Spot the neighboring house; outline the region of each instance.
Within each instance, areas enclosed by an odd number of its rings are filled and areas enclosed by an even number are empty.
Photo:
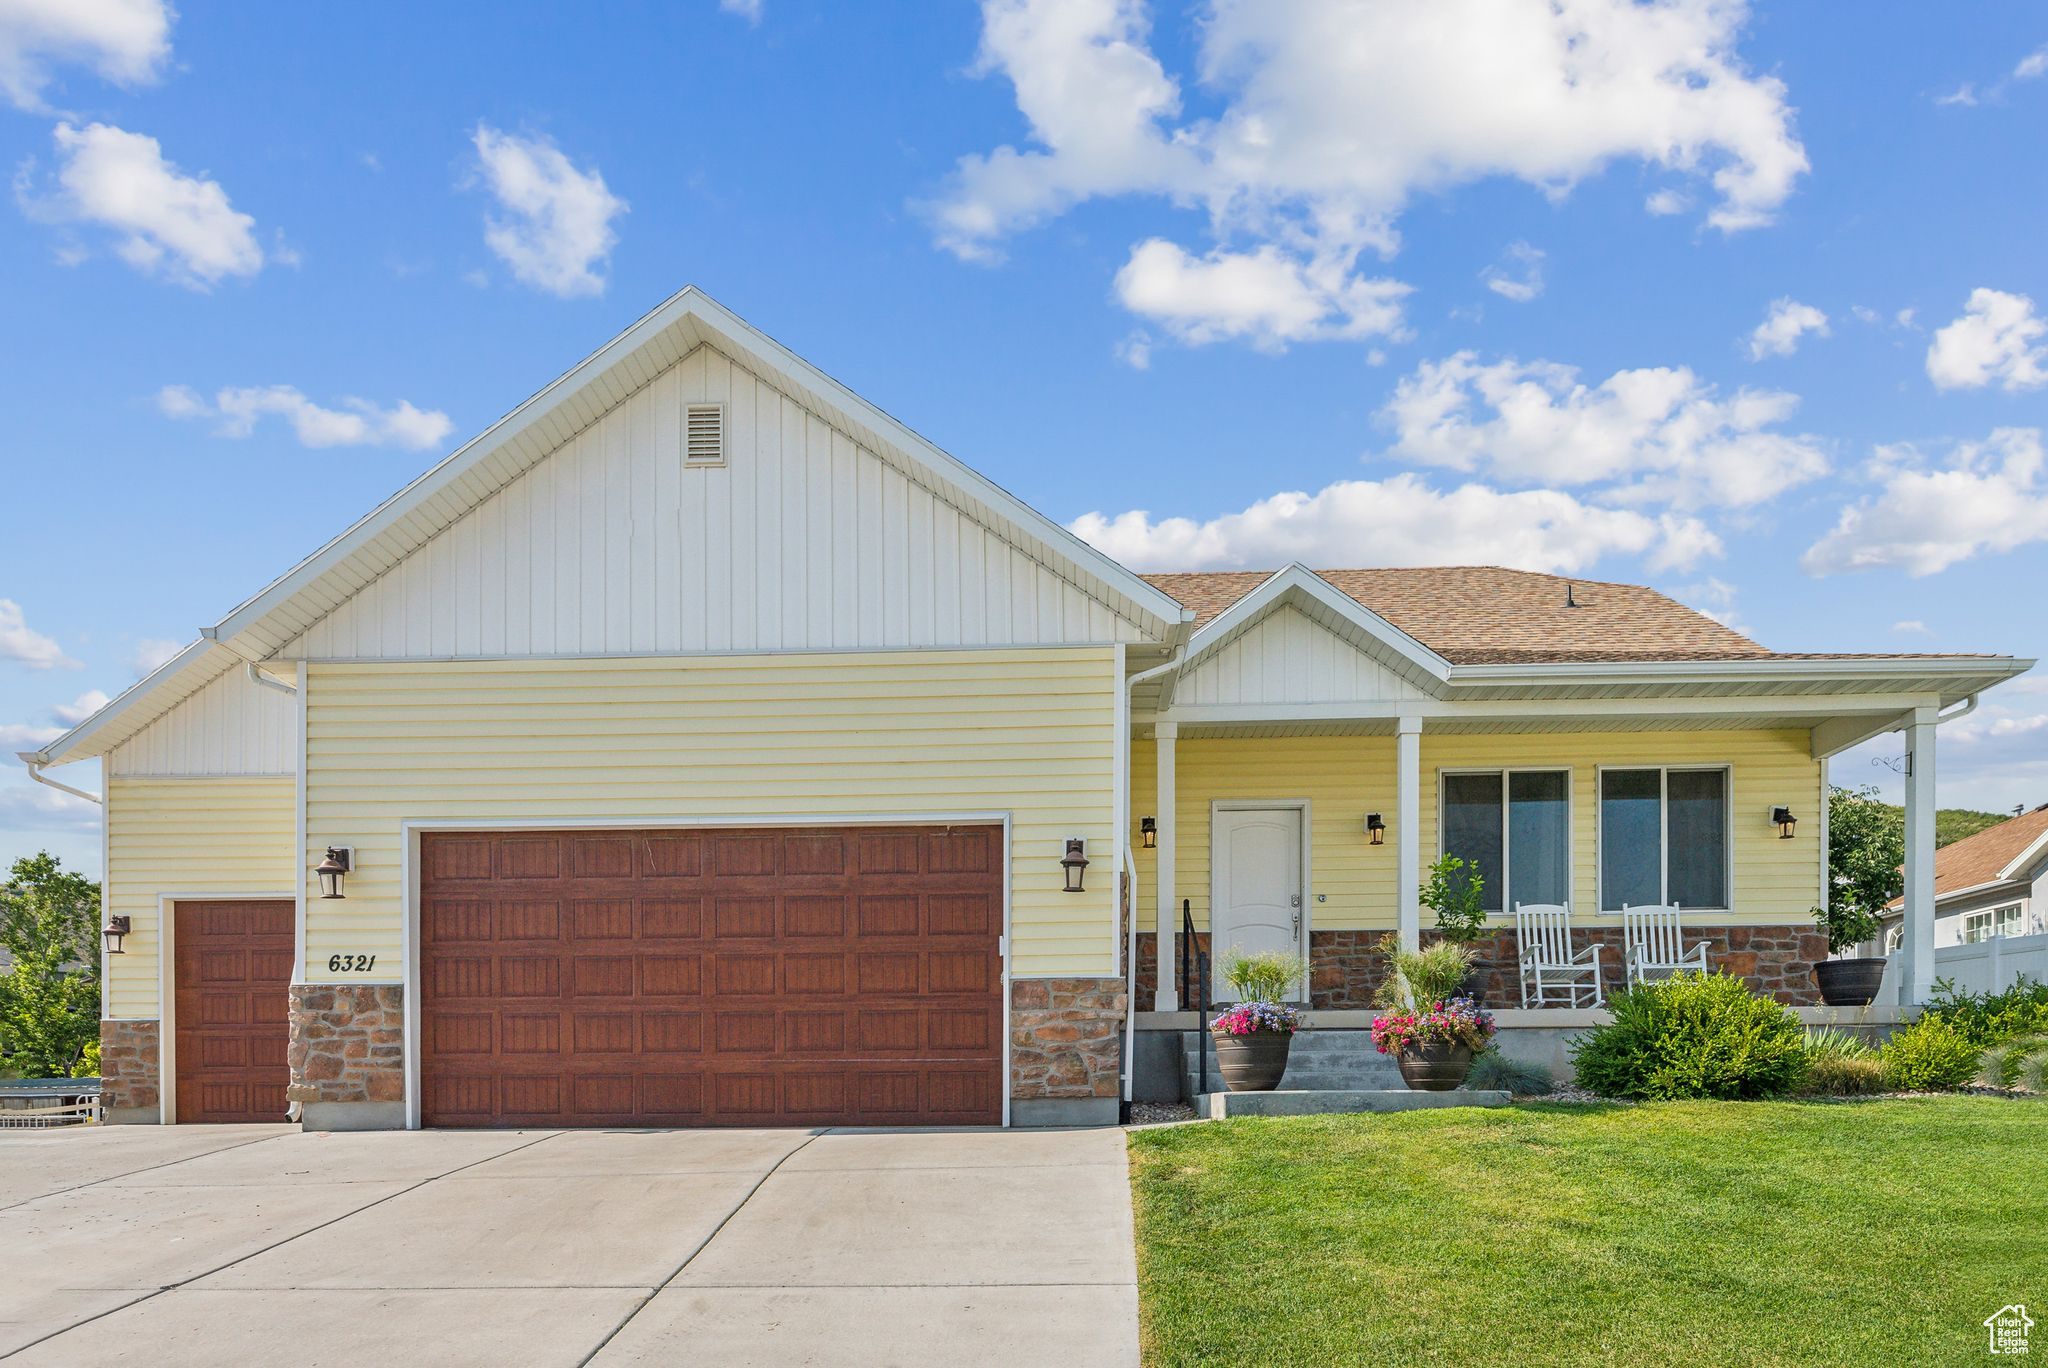
[[[104,1055],[113,1120],[272,1119],[291,1101],[313,1126],[1113,1121],[1132,1010],[1171,1005],[1179,908],[1220,945],[1306,947],[1318,1006],[1368,1006],[1384,932],[1417,942],[1420,865],[1445,847],[1476,858],[1503,901],[1569,900],[1583,932],[1613,942],[1623,903],[1678,902],[1719,965],[1804,1001],[1824,875],[1825,757],[1882,731],[1904,729],[1931,774],[1937,713],[2028,668],[2010,657],[1776,654],[1648,589],[1488,569],[1133,575],[692,289],[683,291],[202,634],[201,639],[28,762],[105,761],[108,914],[129,922],[123,952],[109,956]]]
[[[2048,931],[2048,803],[1939,849],[1935,855],[1935,943],[1938,948],[1979,943],[1997,937],[2015,937]],[[1898,948],[1904,932],[1903,899],[1890,903],[1883,931],[1885,952]]]

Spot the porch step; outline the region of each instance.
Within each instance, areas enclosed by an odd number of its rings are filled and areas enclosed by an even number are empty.
[[[1404,1089],[1302,1090],[1284,1089],[1268,1092],[1213,1092],[1195,1098],[1194,1105],[1198,1119],[1225,1119],[1232,1116],[1280,1117],[1345,1113],[1380,1113],[1451,1107],[1506,1107],[1510,1097],[1506,1091],[1461,1089],[1444,1092],[1414,1091]]]
[[[1395,1060],[1374,1049],[1369,1030],[1333,1029],[1301,1032],[1293,1038],[1281,1089],[1299,1091],[1405,1091]],[[1200,1037],[1192,1031],[1183,1035],[1183,1096],[1195,1097],[1200,1089],[1199,1060]],[[1209,1056],[1209,1084],[1212,1089],[1221,1087],[1213,1046]]]

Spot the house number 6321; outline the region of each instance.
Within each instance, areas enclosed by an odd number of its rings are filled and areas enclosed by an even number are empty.
[[[358,954],[337,954],[329,957],[328,970],[333,973],[370,971],[374,966],[377,956]]]

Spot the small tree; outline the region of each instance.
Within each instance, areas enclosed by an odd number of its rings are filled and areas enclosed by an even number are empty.
[[[79,874],[64,871],[56,858],[46,852],[16,860],[0,893],[0,944],[13,958],[12,970],[0,978],[0,1045],[13,1072],[25,1077],[65,1077],[90,1067],[90,1056],[98,1041],[101,983],[98,938],[100,891],[98,885]]]
[[[1832,787],[1829,796],[1829,880],[1827,908],[1817,910],[1817,922],[1828,935],[1831,952],[1838,953],[1877,935],[1887,903],[1902,892],[1905,839],[1902,813],[1879,801],[1875,787],[1854,788]]]
[[[1462,945],[1468,944],[1483,934],[1487,915],[1484,906],[1485,881],[1476,864],[1447,853],[1427,868],[1428,879],[1419,887],[1419,903],[1436,911],[1438,929],[1445,939]]]

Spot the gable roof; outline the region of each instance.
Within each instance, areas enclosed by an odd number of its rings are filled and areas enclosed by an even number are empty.
[[[1287,604],[1347,642],[1385,664],[1418,686],[1436,692],[1450,679],[1450,661],[1352,596],[1339,590],[1327,577],[1297,564],[1273,574],[1200,623],[1191,638],[1182,671],[1190,670],[1205,656],[1227,644],[1276,607]]]
[[[799,357],[691,285],[680,291],[201,633],[202,641],[41,751],[24,754],[48,765],[101,754],[144,728],[238,660],[266,659],[698,346],[709,343],[788,393],[860,444],[901,468],[1060,576],[1085,588],[1113,610],[1168,644],[1183,639],[1190,616],[1179,603]]]
[[[1935,854],[1935,892],[1937,898],[1972,888],[2018,878],[2033,857],[2048,853],[2048,803],[1943,847]]]

